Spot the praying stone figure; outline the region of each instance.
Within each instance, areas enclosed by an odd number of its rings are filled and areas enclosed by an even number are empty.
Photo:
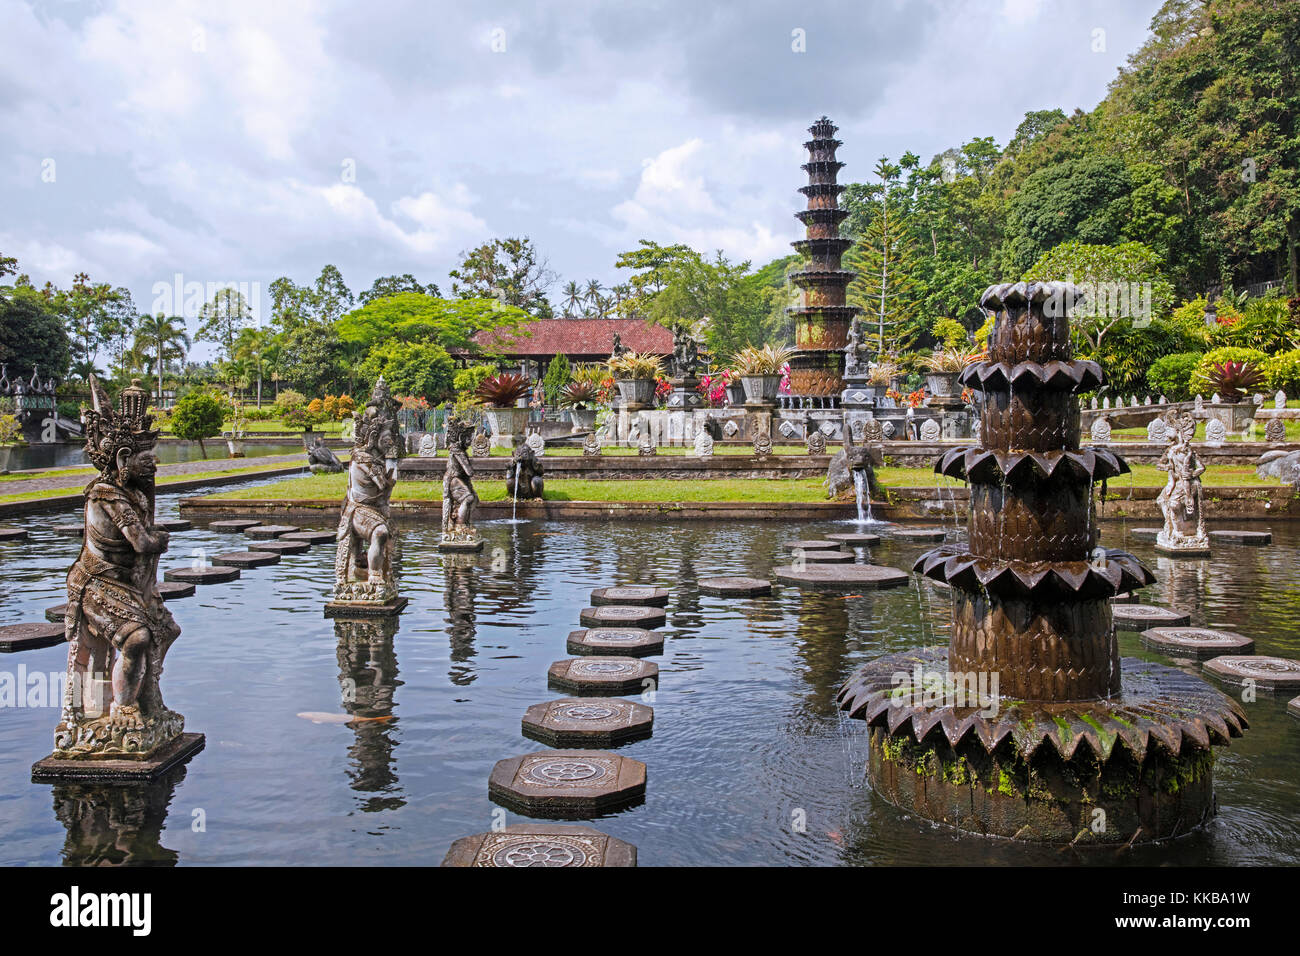
[[[347,473],[347,490],[337,531],[334,600],[326,606],[326,615],[348,617],[352,612],[368,616],[399,613],[408,601],[398,595],[392,561],[395,542],[391,531],[389,500],[397,479],[397,465],[401,450],[397,417],[398,403],[393,400],[386,382],[380,377],[364,409],[354,414],[354,447]]]
[[[156,431],[147,410],[150,395],[135,381],[121,392],[119,408],[115,411],[101,384],[90,376],[92,407],[83,413],[87,456],[99,473],[85,490],[83,548],[68,574],[65,620],[68,660],[61,719],[54,733],[54,753],[33,768],[34,779],[100,772],[149,777],[202,748],[202,734],[183,734],[184,717],[164,706],[159,684],[166,652],[181,630],[164,604],[157,585],[158,559],[168,548],[169,534],[155,524]],[[102,765],[111,760],[117,769]]]
[[[1171,413],[1167,419],[1173,441],[1157,464],[1157,468],[1168,473],[1167,483],[1156,499],[1164,517],[1164,524],[1157,536],[1157,550],[1169,553],[1204,555],[1209,553],[1209,545],[1204,526],[1203,502],[1201,476],[1206,471],[1190,443],[1197,427],[1191,416],[1176,417]]]
[[[844,378],[865,376],[867,370],[862,367],[860,355],[861,345],[861,337],[860,318],[855,315],[851,321],[847,337],[847,341],[843,350],[845,358]]]
[[[524,443],[513,451],[511,465],[507,473],[506,481],[507,493],[512,499],[542,499],[544,484],[542,464],[531,445]]]
[[[303,441],[307,453],[309,470],[315,474],[326,473],[335,473],[343,471],[343,464],[334,452],[326,446],[324,435],[318,433],[309,445],[304,434]]]
[[[445,551],[481,551],[485,543],[472,523],[474,507],[480,502],[472,485],[473,467],[466,452],[475,428],[472,423],[452,416],[447,422],[446,429],[449,458],[443,482],[442,534],[438,549]]]

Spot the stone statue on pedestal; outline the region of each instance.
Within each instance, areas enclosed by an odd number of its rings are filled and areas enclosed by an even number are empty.
[[[306,436],[303,437],[304,445],[307,453],[309,469],[314,473],[335,473],[343,471],[343,464],[334,452],[326,446],[324,434],[317,434],[312,442],[308,443]]]
[[[864,377],[868,371],[861,363],[860,355],[861,343],[861,336],[860,319],[855,315],[851,322],[847,336],[847,343],[844,347],[845,360],[844,377],[847,379],[851,377]]]
[[[181,632],[157,588],[158,561],[168,548],[169,534],[155,525],[155,446],[159,432],[151,428],[148,393],[135,381],[123,391],[116,411],[96,378],[90,377],[92,407],[83,413],[87,456],[99,472],[85,489],[83,549],[67,575],[66,635],[68,642],[67,677],[60,721],[56,729],[53,755],[32,768],[35,778],[58,777],[59,764],[114,760],[139,761],[138,769],[162,753],[195,752],[202,747],[202,735],[183,733],[184,717],[165,706],[159,685],[164,657]]]
[[[524,443],[516,448],[512,456],[511,465],[506,478],[507,493],[514,499],[542,499],[544,484],[542,464],[531,445]]]
[[[397,464],[402,450],[396,413],[400,404],[393,400],[386,382],[380,377],[364,409],[354,414],[354,447],[348,470],[347,490],[337,531],[334,599],[325,610],[330,616],[347,616],[345,611],[352,610],[363,614],[398,613],[407,601],[398,595],[392,564],[394,543],[390,523],[389,500],[397,479]]]
[[[1206,469],[1190,444],[1196,428],[1193,417],[1176,418],[1171,412],[1168,419],[1169,429],[1173,441],[1157,464],[1157,468],[1168,473],[1167,483],[1156,499],[1164,517],[1164,524],[1157,536],[1157,550],[1174,553],[1209,554],[1209,543],[1204,524],[1202,485],[1200,477]]]
[[[453,417],[448,419],[446,427],[448,454],[448,462],[443,482],[442,522],[439,549],[446,551],[480,551],[483,547],[483,540],[473,524],[473,509],[480,502],[472,484],[473,470],[467,451],[475,427],[473,423]],[[523,449],[532,450],[522,443],[516,453]]]

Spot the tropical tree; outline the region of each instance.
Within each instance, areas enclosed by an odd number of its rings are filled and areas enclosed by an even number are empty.
[[[241,330],[248,327],[253,317],[251,306],[237,288],[229,286],[216,290],[211,301],[202,306],[199,317],[200,324],[195,341],[210,341],[217,345],[221,358],[228,362],[235,360],[235,344]]]
[[[142,315],[135,328],[135,347],[151,364],[156,374],[156,398],[160,403],[162,399],[164,365],[170,361],[183,362],[191,343],[184,319],[178,316],[165,316],[161,312],[155,315]]]
[[[552,318],[553,311],[547,295],[557,276],[527,237],[513,238],[493,239],[471,250],[462,252],[460,265],[448,273],[453,280],[452,293],[457,297],[472,299],[480,298],[495,299],[503,304],[523,310],[536,319]]]
[[[565,313],[566,317],[571,317],[577,314],[580,305],[582,301],[582,290],[575,281],[569,280],[562,289]]]
[[[848,256],[848,267],[859,273],[848,289],[848,302],[863,309],[869,327],[874,326],[876,349],[879,354],[898,354],[910,347],[921,330],[914,327],[919,315],[919,296],[914,276],[915,242],[906,208],[906,194],[900,182],[902,167],[881,158],[874,169],[879,182],[869,187],[863,200],[870,210],[870,217],[862,234]]]

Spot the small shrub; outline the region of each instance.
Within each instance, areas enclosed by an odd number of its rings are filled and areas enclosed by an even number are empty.
[[[1300,349],[1295,349],[1268,357],[1259,365],[1264,374],[1268,390],[1272,392],[1280,390],[1291,396],[1300,395]]]
[[[1152,392],[1162,394],[1172,401],[1187,401],[1193,396],[1193,379],[1203,355],[1198,352],[1181,352],[1163,356],[1152,363],[1147,372],[1146,381]]]

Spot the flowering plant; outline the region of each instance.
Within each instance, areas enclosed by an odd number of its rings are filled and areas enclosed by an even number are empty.
[[[656,404],[663,404],[672,390],[672,385],[667,379],[657,376],[654,396]]]
[[[914,408],[920,407],[924,403],[925,394],[924,389],[917,389],[906,396],[906,401],[909,407]]]
[[[780,395],[791,395],[790,376],[790,367],[788,362],[782,365],[780,373],[782,377],[779,387]]]
[[[727,387],[730,383],[730,374],[727,369],[715,374],[707,374],[702,377],[695,389],[704,396],[708,406],[716,408],[721,407],[725,404]]]

